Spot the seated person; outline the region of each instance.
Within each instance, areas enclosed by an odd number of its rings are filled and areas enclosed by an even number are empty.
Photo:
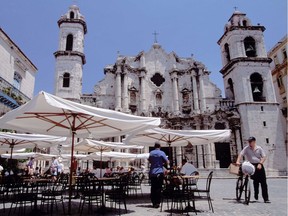
[[[197,175],[199,174],[196,168],[195,167],[195,166],[188,162],[186,161],[188,160],[184,159],[182,161],[182,167],[180,171],[181,174],[184,175]]]
[[[184,159],[182,161],[182,167],[180,171],[180,174],[188,176],[195,175],[199,175],[199,173],[195,167],[195,166],[188,162],[186,161],[188,160]],[[188,184],[192,185],[196,185],[197,183],[197,179],[190,179],[188,182]]]

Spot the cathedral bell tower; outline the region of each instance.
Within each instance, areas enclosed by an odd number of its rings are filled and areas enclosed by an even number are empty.
[[[267,57],[267,53],[265,48],[263,32],[265,31],[265,27],[258,24],[253,26],[250,20],[245,14],[235,10],[224,29],[224,33],[217,43],[221,46],[222,63],[223,67],[220,72],[223,74],[225,92],[226,98],[234,100],[241,119],[242,140],[246,140],[250,136],[255,136],[257,140],[257,144],[263,147],[268,157],[265,165],[268,169],[269,175],[273,173],[278,176],[279,172],[285,172],[287,164],[282,162],[286,159],[284,140],[280,118],[279,105],[276,100],[270,68],[271,59]]]
[[[82,93],[82,82],[83,66],[86,62],[84,52],[84,36],[87,32],[87,28],[85,18],[81,15],[78,7],[74,5],[71,5],[67,13],[61,17],[58,21],[58,25],[60,30],[58,51],[54,53],[56,60],[55,78],[54,91],[55,95],[64,98],[78,102],[80,102],[80,97]]]

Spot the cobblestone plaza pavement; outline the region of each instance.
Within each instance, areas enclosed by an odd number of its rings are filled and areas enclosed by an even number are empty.
[[[243,215],[254,216],[260,215],[271,216],[287,216],[287,178],[268,178],[268,186],[271,203],[264,203],[261,197],[261,192],[260,192],[258,201],[255,201],[253,195],[253,190],[251,196],[251,202],[248,206],[235,200],[235,189],[236,179],[228,178],[213,178],[211,186],[211,196],[213,200],[214,214],[209,210],[207,201],[196,201],[196,208],[201,211],[196,214],[198,215],[229,216],[239,216]],[[180,213],[168,213],[166,204],[163,205],[163,210],[161,213],[159,209],[152,208],[149,198],[149,194],[150,187],[147,185],[142,185],[144,196],[138,195],[137,199],[135,196],[127,198],[127,205],[128,213],[125,213],[123,205],[121,205],[121,215],[134,216],[140,216],[145,215],[149,216],[176,215],[180,215]],[[73,199],[72,215],[79,215],[78,211],[79,199]],[[10,203],[6,203],[6,213],[3,212],[3,205],[0,203],[0,215],[5,216],[9,213]],[[206,179],[200,179],[198,182],[198,189],[205,187]],[[54,215],[63,215],[61,204],[58,205],[59,210],[54,209]],[[110,210],[104,215],[119,215],[119,211],[110,211]],[[96,212],[94,213],[90,213],[89,215],[103,215]],[[84,210],[82,215],[87,215],[87,209]],[[26,208],[27,215],[29,215],[30,208]],[[189,212],[189,215],[196,215],[194,212]],[[38,215],[45,215],[44,212]],[[182,214],[186,216],[186,213]]]

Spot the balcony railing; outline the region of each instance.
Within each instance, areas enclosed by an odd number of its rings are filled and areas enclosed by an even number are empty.
[[[224,110],[228,109],[235,108],[234,101],[235,100],[224,99],[222,100],[220,100],[219,103],[220,108],[224,109]]]
[[[7,81],[4,78],[0,77],[0,102],[1,102],[14,109],[30,100],[32,100],[31,99],[16,88]]]

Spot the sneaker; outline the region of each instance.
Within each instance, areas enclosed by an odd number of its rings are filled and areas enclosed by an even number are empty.
[[[264,203],[271,203],[270,200],[264,200]]]
[[[153,207],[155,208],[159,208],[161,206],[158,204],[154,204]]]

